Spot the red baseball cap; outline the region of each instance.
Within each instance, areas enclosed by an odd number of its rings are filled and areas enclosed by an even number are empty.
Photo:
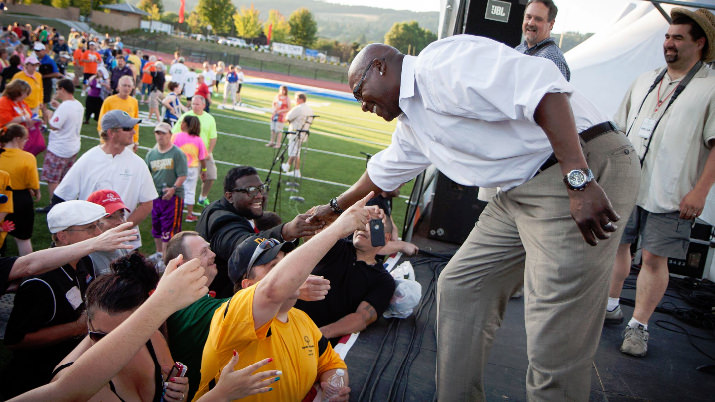
[[[104,189],[106,190],[98,190],[94,192],[88,197],[87,201],[103,206],[108,214],[112,215],[111,214],[121,209],[125,209],[129,212],[131,212],[129,208],[126,207],[118,193],[112,190]]]

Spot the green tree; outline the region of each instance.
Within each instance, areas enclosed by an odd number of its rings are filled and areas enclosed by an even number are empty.
[[[294,44],[306,47],[310,47],[317,39],[317,24],[311,12],[306,8],[300,8],[292,13],[289,18],[288,23],[290,27],[290,34],[291,42]]]
[[[71,5],[71,1],[69,0],[52,0],[51,3],[52,7],[59,8],[66,8],[70,6]]]
[[[385,35],[384,41],[385,43],[398,49],[401,53],[416,55],[423,49],[432,42],[437,40],[436,35],[429,30],[421,28],[416,21],[395,23]]]
[[[237,34],[239,37],[248,38],[255,38],[259,36],[263,29],[259,16],[260,13],[252,4],[250,8],[242,7],[240,12],[235,13],[233,18]]]
[[[137,7],[146,12],[153,15],[150,17],[154,20],[159,20],[161,15],[164,11],[163,0],[141,0],[137,6]],[[158,14],[155,19],[154,10],[155,5],[158,10]]]
[[[70,5],[79,8],[82,15],[89,15],[92,9],[97,10],[101,10],[99,6],[118,3],[116,0],[70,0]]]
[[[196,11],[192,11],[186,19],[186,23],[187,23],[192,33],[201,33],[206,25],[206,21],[205,23],[200,16]]]
[[[278,42],[284,42],[288,41],[290,33],[290,26],[283,15],[277,10],[271,9],[267,20],[263,26],[263,30],[266,36],[268,36],[269,28],[272,23],[272,34],[271,41]]]
[[[222,34],[223,33],[230,33],[232,30],[231,18],[229,16],[235,15],[236,9],[230,0],[199,0],[196,10],[201,18],[206,24],[210,24],[213,32]]]

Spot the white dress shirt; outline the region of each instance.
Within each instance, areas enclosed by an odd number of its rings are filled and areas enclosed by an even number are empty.
[[[485,187],[499,187],[506,191],[529,180],[553,151],[547,136],[534,121],[534,111],[546,93],[569,93],[578,132],[609,119],[586,99],[576,92],[550,60],[524,55],[505,45],[490,39],[469,35],[457,35],[433,43],[423,50],[418,57],[404,56],[402,68],[399,104],[403,113],[399,116],[390,147],[373,156],[368,164],[368,173],[373,182],[383,190],[390,191],[414,177],[431,164],[454,181],[463,185]]]

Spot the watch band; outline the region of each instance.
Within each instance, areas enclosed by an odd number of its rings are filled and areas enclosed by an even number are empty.
[[[567,187],[569,189],[573,191],[583,191],[594,178],[592,171],[588,168],[583,168],[579,169],[574,169],[583,173],[586,177],[582,186],[576,187],[572,185],[569,181],[569,176],[574,170],[571,171],[564,176],[563,181]]]
[[[343,209],[339,207],[336,196],[329,201],[329,205],[333,212],[337,213],[335,214],[340,214],[345,211]]]

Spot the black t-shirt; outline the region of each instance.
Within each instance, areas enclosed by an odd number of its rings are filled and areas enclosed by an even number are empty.
[[[9,283],[8,282],[9,275],[14,264],[18,257],[0,257],[0,296],[5,292]]]
[[[26,334],[35,332],[41,329],[77,321],[85,309],[83,300],[89,282],[93,279],[90,274],[93,270],[92,261],[87,257],[83,257],[78,263],[76,270],[67,265],[38,276],[24,280],[16,293],[13,309],[9,318],[5,335],[5,345],[19,344]],[[53,369],[79,342],[81,338],[70,338],[48,346],[14,350],[12,359],[6,370],[6,376],[9,394],[4,394],[5,399],[47,383]]]
[[[369,265],[361,261],[357,261],[355,249],[350,241],[344,239],[337,242],[313,270],[312,274],[322,276],[330,281],[331,288],[324,300],[309,302],[298,300],[296,307],[307,313],[319,328],[335,322],[347,315],[356,312],[358,305],[363,301],[368,302],[376,311],[379,317],[387,308],[395,290],[395,281],[379,262],[374,265]]]

